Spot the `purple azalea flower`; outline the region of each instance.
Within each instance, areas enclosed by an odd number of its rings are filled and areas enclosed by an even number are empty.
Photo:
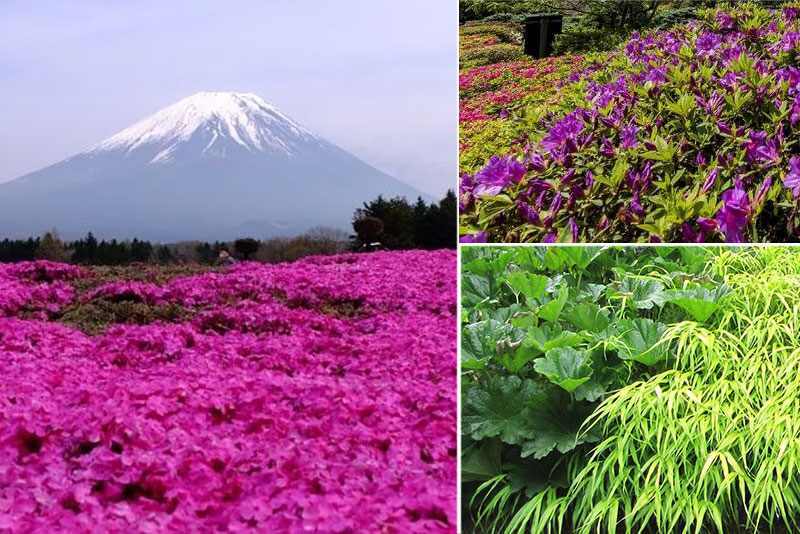
[[[791,126],[794,127],[800,122],[800,95],[795,97],[792,105],[790,119]]]
[[[666,75],[667,71],[666,67],[659,67],[657,68],[651,68],[646,74],[643,80],[651,82],[656,86],[663,84],[667,79]]]
[[[588,170],[585,175],[585,180],[584,184],[587,189],[592,187],[595,182],[594,175],[592,171]]]
[[[517,204],[518,212],[521,218],[528,223],[536,225],[541,225],[541,220],[537,211],[534,207],[530,205],[526,202],[518,202]]]
[[[697,52],[702,56],[711,56],[722,43],[722,37],[716,33],[705,32],[697,38],[696,45]]]
[[[749,140],[745,145],[747,156],[750,161],[770,165],[775,163],[780,160],[779,140],[775,138],[767,139],[767,132],[759,131],[752,131]]]
[[[557,236],[555,232],[551,231],[544,236],[542,243],[555,243],[556,241]]]
[[[682,233],[684,242],[705,243],[709,236],[715,232],[717,228],[717,224],[715,220],[701,217],[696,220],[698,229],[696,231],[691,224],[685,222],[682,226]]]
[[[702,192],[707,193],[713,188],[716,183],[719,173],[719,167],[716,167],[710,171],[702,187]]]
[[[538,172],[543,172],[547,166],[545,161],[541,154],[536,153],[532,153],[529,158],[529,162],[532,169]]]
[[[459,206],[461,211],[467,210],[471,205],[474,199],[473,194],[475,183],[473,176],[466,173],[462,174],[459,186]]]
[[[630,149],[635,148],[638,144],[636,137],[639,129],[636,125],[630,125],[623,128],[620,135],[621,141],[621,148],[626,149]]]
[[[583,121],[579,118],[579,114],[577,110],[568,114],[551,128],[547,135],[541,142],[541,146],[543,147],[554,156],[562,156],[572,152],[575,150],[578,135],[583,131],[584,127]]]
[[[734,188],[726,191],[722,194],[723,206],[718,213],[716,217],[716,221],[727,242],[738,243],[744,241],[743,231],[748,222],[751,211],[750,201],[747,193],[743,188],[741,182],[737,180]]]
[[[570,217],[568,224],[568,227],[570,230],[572,237],[572,242],[577,244],[579,235],[579,228],[576,222],[574,217]]]
[[[786,187],[792,190],[793,198],[797,199],[800,195],[800,157],[795,157],[790,158],[790,170],[783,182]]]
[[[767,177],[762,183],[757,192],[754,202],[755,205],[759,205],[762,204],[766,196],[766,195],[773,183],[772,177]]]
[[[645,212],[644,208],[640,202],[639,193],[635,192],[631,200],[630,207],[632,213],[639,217],[643,216]]]
[[[576,169],[572,168],[571,167],[561,178],[561,182],[568,185],[576,175]]]
[[[733,18],[727,13],[723,11],[718,11],[716,15],[716,20],[721,30],[733,30],[735,27],[735,22]]]
[[[779,50],[786,52],[794,50],[798,48],[798,44],[800,44],[800,33],[796,32],[788,32],[784,34],[779,44]]]
[[[715,90],[710,97],[706,98],[700,95],[696,95],[695,99],[699,107],[706,113],[714,117],[719,117],[722,111],[724,103],[724,97]]]
[[[474,196],[494,196],[499,194],[504,188],[513,183],[518,183],[522,178],[526,171],[525,166],[514,158],[510,157],[493,156],[485,167],[474,176],[476,184],[474,190]]]
[[[606,138],[603,141],[600,148],[599,153],[603,156],[607,158],[612,158],[616,156],[616,152],[610,140]]]
[[[549,183],[541,179],[534,179],[529,182],[528,186],[528,194],[533,195],[548,191],[554,188],[549,184]]]
[[[486,243],[488,238],[488,232],[482,231],[477,233],[473,234],[464,235],[460,237],[460,243]]]
[[[696,156],[695,162],[698,167],[701,167],[707,165],[708,161],[706,157],[702,152],[698,152]]]
[[[548,210],[548,216],[545,218],[543,223],[545,227],[550,227],[553,223],[556,217],[562,206],[563,202],[563,196],[559,193],[557,191],[552,200]]]
[[[794,67],[787,67],[777,71],[777,76],[778,80],[785,81],[789,81],[789,86],[791,90],[797,90],[800,85],[800,68]]]
[[[717,223],[714,219],[702,217],[697,218],[697,223],[701,231],[707,235],[712,233],[717,230]]]

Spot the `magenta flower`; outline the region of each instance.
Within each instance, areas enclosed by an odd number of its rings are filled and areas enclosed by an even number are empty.
[[[638,145],[637,136],[636,138],[639,129],[637,126],[632,124],[623,128],[620,135],[621,143],[621,148],[626,149],[630,149],[634,148]]]
[[[716,221],[727,242],[738,243],[744,241],[743,231],[747,224],[751,213],[751,207],[749,198],[747,193],[742,187],[741,183],[737,181],[734,188],[726,191],[722,194],[723,206],[717,214]]]
[[[456,528],[457,441],[456,334],[456,251],[409,251],[315,257],[276,266],[245,262],[221,271],[176,278],[162,285],[134,284],[115,279],[94,294],[96,299],[157,296],[159,302],[184,310],[172,321],[141,317],[142,324],[111,324],[90,336],[49,316],[49,311],[79,305],[92,281],[92,271],[43,261],[0,266],[0,527],[3,532],[354,532],[452,533]],[[162,270],[143,266],[145,276],[153,280]]]
[[[796,199],[800,196],[800,157],[795,156],[790,159],[790,169],[783,182],[786,187],[792,190],[793,197]]]
[[[536,225],[542,225],[541,220],[538,212],[535,207],[530,205],[526,202],[522,201],[523,202],[518,202],[517,206],[520,216],[525,222]]]
[[[720,168],[716,167],[710,171],[701,189],[703,193],[707,193],[713,188],[716,183],[719,173],[719,169]]]
[[[509,185],[519,182],[525,174],[526,170],[524,165],[512,157],[493,156],[485,167],[474,176],[475,184],[473,194],[478,197],[491,196],[497,195],[505,188]]]
[[[570,231],[572,238],[572,243],[577,243],[579,235],[579,228],[576,222],[574,217],[571,217],[568,222],[568,227]]]
[[[475,233],[464,235],[459,238],[460,243],[486,243],[488,240],[488,233],[484,231]]]
[[[753,131],[745,145],[747,157],[750,161],[770,165],[777,163],[780,159],[779,141],[776,137],[768,138],[766,132],[760,131]]]

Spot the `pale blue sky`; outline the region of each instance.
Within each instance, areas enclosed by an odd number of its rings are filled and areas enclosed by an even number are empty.
[[[455,185],[457,149],[457,2],[453,0],[80,0],[0,0],[0,100],[3,104],[0,119],[0,183],[66,158],[182,97],[204,90],[255,92],[303,124],[370,163],[434,196]]]

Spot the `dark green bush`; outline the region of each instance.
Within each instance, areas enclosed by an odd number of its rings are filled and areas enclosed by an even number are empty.
[[[520,44],[499,44],[497,45],[488,46],[485,48],[466,52],[461,56],[462,67],[472,67],[492,64],[500,62],[517,60],[526,57]]]
[[[78,329],[87,334],[96,335],[101,333],[114,324],[128,324],[143,325],[158,322],[165,322],[172,323],[184,321],[191,317],[191,311],[177,304],[159,305],[151,305],[141,302],[123,301],[117,302],[107,299],[96,299],[87,303],[77,304],[65,310],[58,321]]]

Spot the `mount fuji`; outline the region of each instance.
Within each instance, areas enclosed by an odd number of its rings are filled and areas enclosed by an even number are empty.
[[[46,168],[0,185],[0,237],[26,237],[56,227],[63,237],[74,238],[92,231],[99,237],[138,238],[160,241],[229,239],[245,235],[257,237],[298,234],[316,225],[347,229],[354,210],[380,194],[386,197],[403,196],[411,201],[425,194],[374,168],[307,129],[253,93],[204,92],[190,96],[125,129],[85,151]]]

